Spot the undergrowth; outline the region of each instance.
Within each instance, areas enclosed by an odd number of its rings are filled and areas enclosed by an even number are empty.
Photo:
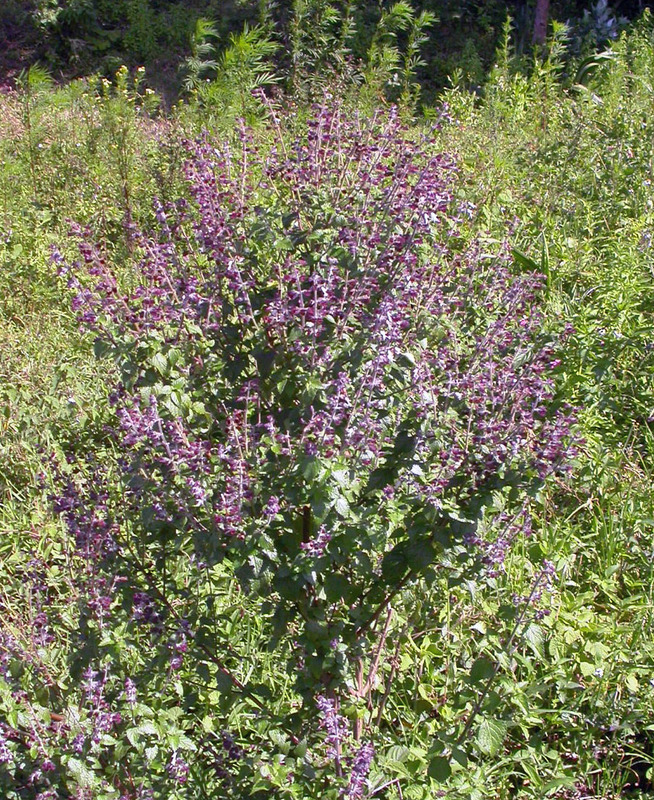
[[[285,343],[287,361],[305,370],[289,330],[259,314],[274,298],[273,273],[282,258],[322,269],[329,257],[350,263],[334,242],[349,225],[329,182],[313,194],[290,179],[302,165],[301,133],[314,113],[301,105],[277,105],[230,90],[226,71],[170,115],[159,114],[138,79],[121,71],[113,85],[85,81],[56,89],[34,71],[20,90],[1,96],[0,241],[1,450],[0,786],[7,798],[271,796],[304,798],[331,791],[352,797],[607,798],[651,796],[654,700],[652,508],[653,402],[652,279],[654,39],[647,17],[571,80],[557,54],[527,72],[506,47],[480,98],[457,87],[404,132],[404,151],[423,146],[431,156],[448,153],[447,213],[458,216],[444,240],[421,242],[420,259],[436,250],[444,263],[480,263],[486,287],[505,267],[519,283],[543,275],[537,301],[545,332],[566,331],[556,358],[556,401],[576,408],[576,453],[570,474],[550,475],[529,490],[530,533],[514,537],[502,564],[480,563],[480,547],[421,547],[441,521],[417,516],[405,530],[403,499],[389,512],[414,549],[404,551],[396,534],[361,573],[350,567],[345,542],[360,541],[366,480],[347,470],[374,470],[356,448],[373,440],[383,415],[357,422],[363,437],[333,444],[344,463],[327,465],[298,449],[327,433],[307,433],[306,392],[333,391],[310,383],[319,370],[306,368],[302,384],[274,384],[286,367],[266,362],[272,336]],[[137,356],[121,339],[116,365],[94,359],[92,335],[78,330],[58,271],[79,259],[71,223],[111,269],[120,296],[131,296],[149,231],[162,248],[172,219],[178,256],[204,272],[223,242],[213,239],[209,253],[179,201],[193,202],[182,168],[203,125],[211,128],[199,154],[217,171],[216,150],[240,162],[244,183],[233,187],[246,252],[233,245],[259,279],[251,329],[239,326],[238,286],[222,297],[223,333],[244,364],[216,363],[216,344],[189,328],[174,360],[169,330],[153,334]],[[259,368],[272,421],[295,435],[283,470],[264,458],[265,480],[247,501],[280,535],[263,553],[277,571],[268,584],[263,564],[242,562],[241,525],[219,557],[199,544],[201,496],[225,480],[232,461],[193,486],[186,471],[162,481],[161,454],[137,452],[117,429],[116,408],[128,411],[124,391],[157,386],[161,426],[174,424],[170,393],[191,385],[186,416],[193,442],[224,436],[222,410],[193,406],[208,398],[238,411],[245,397],[224,390]],[[98,509],[110,504],[137,570],[107,572],[85,559],[69,529],[51,511],[52,471],[70,477],[74,460],[87,464],[76,477]],[[169,527],[122,512],[138,499],[144,508],[160,493],[194,509]],[[441,353],[439,336],[428,329],[388,379],[409,394],[426,343]],[[404,463],[415,484],[429,484],[411,443],[403,453],[399,438],[383,458]],[[350,370],[376,356],[364,339],[334,363]],[[472,287],[462,306],[479,327],[506,303],[482,310]],[[349,114],[371,105],[370,81],[348,87]],[[355,615],[367,603],[381,610],[365,640]],[[289,147],[286,182],[266,173],[267,158],[282,160]],[[338,622],[340,641],[326,640],[315,610]],[[195,182],[206,179],[205,227],[211,193],[226,191],[232,176],[216,186],[199,171]],[[447,508],[452,528],[472,521],[460,506]],[[294,312],[296,325],[338,325]],[[370,516],[362,550],[369,554],[377,517]],[[332,558],[322,597],[319,560]],[[113,412],[102,398],[122,380]],[[138,456],[132,484],[117,477]],[[371,239],[369,263],[387,252]],[[243,109],[248,114],[248,132],[234,122]],[[299,299],[308,288],[296,263]],[[185,300],[198,286],[175,287]],[[458,475],[461,500],[470,472]],[[273,492],[284,475],[286,496]],[[412,254],[412,241],[392,252]],[[201,575],[202,591],[188,588]]]

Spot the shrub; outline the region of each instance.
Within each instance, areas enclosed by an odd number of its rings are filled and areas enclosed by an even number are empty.
[[[555,403],[556,339],[545,331],[537,305],[544,281],[538,274],[514,274],[506,249],[489,256],[480,240],[467,241],[465,209],[455,204],[456,162],[401,126],[394,110],[365,119],[336,108],[318,108],[300,133],[288,138],[271,109],[275,142],[264,149],[246,128],[231,145],[202,140],[189,145],[187,175],[194,202],[155,207],[158,231],[134,239],[142,257],[137,271],[117,271],[91,231],[78,229],[82,263],[65,267],[81,325],[95,334],[97,355],[112,359],[121,376],[111,392],[104,428],[84,440],[85,457],[71,455],[60,471],[54,503],[75,546],[84,634],[73,663],[85,676],[77,717],[63,714],[52,758],[42,730],[21,731],[18,719],[6,726],[6,762],[19,764],[36,792],[51,786],[90,786],[97,797],[170,797],[188,781],[210,796],[362,797],[368,781],[394,783],[375,762],[375,751],[399,741],[391,705],[395,649],[410,593],[433,584],[443,570],[477,555],[475,580],[496,575],[515,535],[529,529],[529,498],[552,472],[567,468],[571,455],[569,410]],[[413,757],[419,784],[442,775],[452,750],[437,742]],[[5,679],[17,698],[21,679],[8,670]],[[478,705],[465,724],[463,738],[472,726]]]

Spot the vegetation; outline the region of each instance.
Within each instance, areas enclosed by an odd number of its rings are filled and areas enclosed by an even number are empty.
[[[388,22],[402,23],[395,30],[403,45],[416,40],[406,20],[407,13],[429,22],[432,34],[421,51],[424,62],[419,79],[430,96],[442,89],[455,69],[460,68],[472,86],[480,86],[493,61],[507,13],[513,19],[518,53],[527,53],[534,36],[545,36],[549,8],[549,19],[568,21],[577,49],[586,49],[614,38],[623,27],[643,11],[643,0],[551,0],[416,0],[412,3],[387,0],[296,0],[284,4],[266,0],[5,0],[0,11],[0,35],[6,45],[0,59],[0,70],[11,76],[18,73],[26,61],[45,63],[55,76],[78,77],[99,71],[108,78],[122,65],[146,67],[148,81],[172,101],[189,75],[177,69],[182,58],[198,61],[198,21],[213,20],[212,38],[208,42],[220,52],[227,48],[231,37],[241,35],[244,26],[263,29],[276,47],[275,66],[282,67],[287,81],[297,91],[298,71],[321,72],[344,55],[355,61],[364,60],[373,40],[384,30],[386,37],[394,33]]]
[[[554,22],[545,52],[528,57],[517,26],[506,23],[491,71],[474,79],[463,60],[436,103],[420,90],[434,8],[397,4],[371,19],[360,5],[295,4],[290,21],[262,2],[224,48],[220,24],[194,18],[179,53],[184,99],[165,113],[142,68],[55,84],[42,66],[26,67],[0,99],[0,344],[2,348],[0,508],[0,793],[6,798],[384,798],[644,798],[654,795],[653,492],[654,410],[653,301],[654,26],[648,13],[612,42],[611,17],[586,18],[588,38]],[[109,4],[39,4],[60,27],[74,9],[99,23]],[[131,3],[129,12],[146,30],[175,4]],[[292,34],[291,60],[283,65],[271,18]]]

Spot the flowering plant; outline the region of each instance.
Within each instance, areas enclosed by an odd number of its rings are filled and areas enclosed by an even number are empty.
[[[112,358],[118,370],[103,435],[120,453],[74,463],[60,477],[55,503],[88,569],[89,625],[100,631],[121,627],[136,648],[150,642],[164,683],[173,681],[189,722],[161,761],[161,776],[181,786],[189,779],[188,744],[205,752],[203,785],[256,792],[272,786],[293,796],[367,796],[376,740],[393,727],[385,711],[390,688],[383,667],[398,608],[415,585],[433,583],[444,555],[475,552],[485,573],[495,575],[516,532],[529,526],[528,497],[551,472],[565,468],[571,456],[569,411],[554,402],[555,341],[541,330],[541,275],[513,274],[507,251],[487,256],[480,241],[465,242],[465,210],[454,202],[456,162],[404,128],[393,110],[364,119],[337,108],[318,108],[300,133],[289,139],[271,110],[275,142],[266,148],[245,128],[233,144],[189,143],[187,174],[193,202],[154,208],[159,227],[152,235],[131,234],[142,259],[136,271],[117,275],[106,250],[78,229],[83,264],[60,267],[67,276],[81,325],[95,334],[97,355]],[[268,678],[234,638],[223,604],[235,592],[256,615],[267,650],[288,664],[291,709],[279,720]],[[134,778],[124,797],[139,797],[151,778]],[[111,716],[106,733],[119,738],[121,718]],[[103,684],[92,669],[86,681],[95,693]],[[124,690],[135,701],[133,681]]]

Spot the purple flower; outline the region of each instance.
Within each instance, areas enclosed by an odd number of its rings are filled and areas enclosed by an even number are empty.
[[[198,481],[192,478],[187,478],[187,485],[195,503],[198,505],[203,505],[206,500],[206,491]]]
[[[320,727],[324,729],[326,733],[325,741],[328,746],[327,754],[331,758],[338,759],[343,742],[347,739],[349,733],[346,721],[336,710],[336,705],[334,700],[321,695],[316,698],[316,705],[321,714]]]
[[[104,686],[104,679],[98,679],[98,672],[89,666],[83,674],[82,686],[86,699],[92,704],[98,706],[102,701]]]
[[[122,295],[101,248],[89,242],[88,232],[77,230],[87,274],[73,269],[75,305],[89,328],[121,353],[120,342],[144,345],[133,354],[134,385],[150,385],[152,344],[164,371],[184,353],[181,371],[163,379],[180,392],[201,396],[212,434],[202,439],[207,417],[199,425],[151,395],[117,386],[111,395],[117,423],[114,432],[125,449],[126,494],[133,509],[152,508],[156,519],[198,531],[209,525],[228,547],[260,531],[252,509],[262,481],[274,480],[262,516],[268,522],[279,515],[282,493],[274,479],[305,455],[328,461],[341,454],[360,478],[394,460],[393,443],[409,430],[417,431],[411,457],[381,494],[440,506],[464,485],[469,493],[505,474],[523,475],[525,484],[560,468],[570,458],[570,414],[551,411],[556,354],[550,342],[538,343],[543,320],[535,302],[544,282],[541,275],[513,275],[508,246],[490,265],[479,242],[454,255],[446,245],[470,207],[454,208],[456,161],[409,134],[393,110],[368,120],[350,117],[338,106],[317,110],[306,131],[285,153],[274,149],[264,159],[248,134],[241,141],[248,158],[236,163],[230,150],[204,140],[190,146],[186,172],[198,212],[192,244],[207,262],[207,269],[196,270],[183,239],[175,243],[175,210],[154,202],[162,236],[141,238],[141,279],[130,293]],[[112,521],[101,504],[92,512],[74,493],[62,496],[58,508],[81,539],[101,551]],[[243,246],[267,231],[272,248],[285,241],[281,258],[257,264],[259,250]],[[321,243],[307,248],[303,219],[315,219]],[[302,548],[314,557],[324,553],[329,537],[322,533]],[[510,540],[506,537],[487,552],[488,561],[500,566]]]
[[[127,603],[109,603],[115,584],[101,585],[97,576],[135,558],[146,558],[130,576],[151,569],[167,600],[129,585],[133,620],[150,633],[174,671],[182,667],[190,633],[163,635],[178,609],[188,609],[192,580],[181,586],[176,558],[198,570],[239,563],[244,589],[258,591],[247,575],[283,567],[289,580],[305,586],[307,572],[316,583],[315,607],[343,639],[339,660],[348,650],[337,604],[325,599],[323,572],[333,568],[352,576],[364,604],[390,538],[408,540],[416,512],[465,531],[487,574],[498,574],[515,537],[531,532],[526,492],[555,473],[564,472],[573,454],[574,411],[556,403],[557,341],[546,332],[539,301],[545,282],[542,275],[515,272],[508,242],[489,260],[485,243],[460,233],[473,208],[457,204],[457,161],[405,127],[394,109],[364,119],[334,104],[316,110],[302,134],[264,152],[245,128],[236,155],[227,142],[189,142],[186,172],[193,208],[155,202],[156,231],[150,236],[133,230],[135,281],[118,280],[104,245],[95,244],[90,232],[76,228],[81,263],[63,267],[80,325],[111,353],[123,378],[111,387],[104,435],[120,452],[117,481],[107,466],[71,457],[59,474],[53,502],[88,573],[87,605],[100,623]],[[94,741],[117,723],[106,697],[106,678],[91,671],[85,678],[86,705],[93,706]],[[339,759],[349,732],[334,700],[320,695],[316,700],[329,753]],[[350,796],[362,793],[373,752],[366,744],[353,757]],[[35,608],[35,637],[48,637],[47,609]],[[508,497],[506,511],[474,506],[495,493]],[[188,765],[174,752],[168,771],[186,779]],[[298,662],[307,670],[313,662],[299,647]],[[124,701],[133,703],[136,690],[125,682]],[[294,603],[280,590],[272,602]]]
[[[300,544],[301,549],[305,551],[309,555],[316,558],[322,556],[332,538],[332,534],[325,529],[322,525],[316,537],[308,542],[304,542]]]
[[[232,761],[240,759],[243,755],[243,751],[236,743],[232,734],[228,731],[222,731],[222,741],[223,749],[225,750],[227,758]]]
[[[162,619],[153,599],[146,592],[136,591],[133,595],[133,601],[132,616],[134,620],[151,626],[155,632],[161,632],[161,627]]]
[[[137,701],[137,691],[136,686],[134,682],[131,678],[127,677],[124,683],[124,689],[123,694],[127,703],[131,705],[135,705]]]
[[[40,782],[43,778],[43,774],[42,770],[37,768],[31,772],[28,778],[28,785],[34,785]]]
[[[174,751],[172,756],[167,766],[167,770],[171,778],[179,784],[185,784],[188,778],[189,772],[189,766],[185,760],[181,757],[177,751]]]
[[[13,761],[13,757],[8,745],[7,739],[0,729],[0,764],[8,764]]]
[[[280,508],[280,504],[278,496],[272,495],[268,500],[266,506],[264,510],[264,516],[269,519],[274,518],[279,512]]]
[[[345,792],[344,796],[350,800],[354,800],[362,797],[365,789],[367,777],[371,766],[374,755],[374,746],[370,743],[363,743],[353,759],[348,787]]]

